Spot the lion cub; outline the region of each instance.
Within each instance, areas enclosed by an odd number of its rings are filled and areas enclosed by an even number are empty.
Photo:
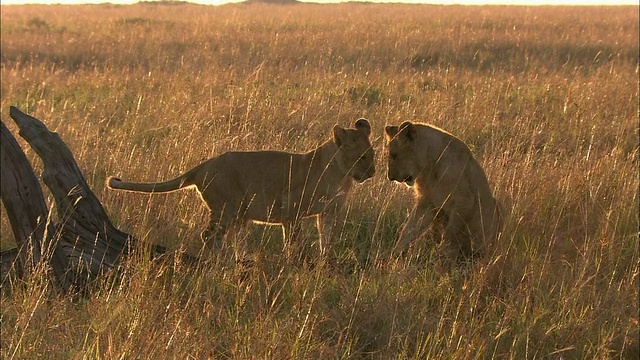
[[[479,253],[496,238],[501,226],[500,204],[493,196],[485,174],[481,166],[474,158],[470,150],[461,140],[446,132],[431,125],[405,122],[398,126],[386,126],[385,131],[387,140],[388,160],[388,179],[414,187],[416,203],[405,222],[399,236],[395,249],[396,253],[405,251],[410,242],[422,235],[434,220],[443,228],[445,255],[454,258],[467,258]]]
[[[273,151],[226,152],[201,164],[172,180],[155,183],[138,183],[126,182],[114,177],[108,179],[108,188],[138,192],[157,193],[174,191],[182,188],[195,186],[210,210],[209,228],[203,232],[203,238],[209,246],[221,243],[223,236],[238,232],[249,220],[259,222],[282,225],[286,245],[298,236],[299,222],[302,218],[316,216],[319,235],[320,256],[326,255],[334,226],[341,221],[341,210],[354,181],[361,183],[375,174],[374,153],[370,141],[371,128],[367,119],[358,119],[354,125],[355,129],[345,129],[338,125],[334,125],[332,138],[314,150],[302,154]]]

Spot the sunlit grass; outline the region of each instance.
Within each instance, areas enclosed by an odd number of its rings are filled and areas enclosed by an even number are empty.
[[[69,145],[86,177],[117,226],[143,240],[198,255],[203,246],[198,236],[207,224],[206,208],[192,191],[153,196],[105,190],[104,181],[109,174],[142,181],[168,179],[210,157],[232,149],[275,149],[305,152],[327,139],[334,124],[348,125],[361,116],[371,120],[379,174],[356,189],[335,247],[336,267],[314,266],[316,236],[312,221],[306,224],[307,241],[298,248],[312,262],[303,264],[283,256],[279,230],[253,225],[248,234],[254,267],[239,269],[225,250],[193,268],[172,259],[157,262],[136,254],[124,264],[122,279],[105,279],[91,296],[76,302],[54,293],[37,271],[1,298],[1,358],[381,358],[638,358],[638,8],[488,7],[374,5],[234,5],[218,7],[142,4],[131,6],[8,6],[1,9],[1,110],[3,122],[18,136],[8,112],[10,104],[41,119]],[[434,244],[416,243],[407,258],[394,260],[387,255],[411,202],[411,191],[386,180],[382,132],[383,126],[407,120],[426,121],[448,130],[467,142],[485,169],[497,197],[510,206],[510,216],[494,254],[472,266],[444,269],[433,256]],[[13,246],[12,232],[3,213],[0,243],[3,249]],[[18,138],[37,170],[42,168],[28,145]]]

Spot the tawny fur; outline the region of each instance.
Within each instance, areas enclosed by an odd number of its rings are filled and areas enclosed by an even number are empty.
[[[338,125],[333,128],[333,138],[312,151],[300,154],[277,151],[228,152],[208,160],[174,179],[156,183],[140,183],[126,182],[114,177],[109,178],[107,184],[109,188],[138,192],[153,193],[169,192],[188,187],[196,187],[210,211],[209,227],[203,233],[203,237],[208,243],[221,244],[224,236],[236,232],[249,221],[255,221],[282,225],[285,238],[285,244],[298,236],[300,219],[316,215],[321,256],[327,253],[334,226],[343,215],[341,211],[354,181],[362,182],[374,175],[374,153],[369,140],[371,129],[367,119],[358,119],[352,129],[345,129]]]
[[[479,254],[497,238],[502,223],[500,205],[493,195],[483,169],[473,156],[469,148],[461,140],[441,129],[425,124],[406,122],[398,126],[386,126],[385,131],[387,140],[388,170],[388,179],[415,187],[415,204],[402,228],[394,252],[405,252],[410,243],[422,235],[434,221],[438,223],[444,242],[445,255],[457,258],[468,257]]]

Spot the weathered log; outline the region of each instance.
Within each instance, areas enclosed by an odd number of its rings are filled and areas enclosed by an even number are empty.
[[[6,285],[8,284],[9,276],[12,272],[18,273],[18,276],[23,276],[23,272],[21,270],[23,267],[18,257],[18,247],[14,248],[11,248],[0,252],[0,289],[5,289]]]
[[[48,212],[39,183],[24,153],[3,122],[0,122],[0,180],[1,186],[0,191],[10,224],[14,232],[18,248],[16,268],[21,276],[27,265],[29,249],[32,254],[31,259],[33,264],[40,260],[41,250],[40,246],[44,236],[44,220]]]
[[[58,217],[58,224],[43,231],[34,231],[43,225],[48,215],[42,194],[29,190],[32,197],[26,199],[22,204],[6,209],[10,219],[19,216],[20,211],[36,213],[30,216],[35,230],[27,235],[36,243],[39,239],[54,249],[52,263],[54,274],[65,291],[71,288],[83,289],[98,275],[112,269],[118,265],[121,255],[126,254],[130,251],[133,238],[113,226],[100,202],[88,186],[69,149],[56,133],[50,132],[42,122],[22,112],[14,107],[10,107],[10,114],[20,129],[19,133],[42,159],[44,166],[42,177],[45,184],[50,190],[55,200]],[[6,168],[3,165],[2,172],[3,201],[6,205],[5,193],[10,191],[10,187],[5,191],[5,178],[15,177],[17,182],[21,182],[20,175],[12,174],[16,166]],[[25,242],[24,232],[29,232],[28,228],[24,231],[18,230],[15,237]],[[34,244],[34,253],[40,253],[40,249]],[[16,163],[25,162],[26,158],[16,159]],[[14,233],[20,228],[12,223]],[[60,267],[57,261],[62,261],[65,265]],[[42,239],[42,233],[46,233],[46,239]],[[40,220],[34,223],[33,216]],[[39,234],[39,238],[30,234]]]
[[[40,185],[24,153],[15,139],[6,127],[4,123],[0,122],[0,144],[1,148],[0,163],[0,184],[1,182],[0,192],[7,215],[15,236],[17,247],[15,251],[10,250],[2,252],[2,269],[0,273],[0,279],[4,282],[12,267],[14,267],[19,277],[24,277],[27,269],[31,269],[44,255],[49,258],[55,277],[58,281],[58,286],[63,289],[68,288],[70,284],[65,282],[66,261],[61,252],[56,250],[58,245],[52,241],[55,228],[48,222],[48,211]]]
[[[91,281],[101,274],[118,267],[123,256],[130,252],[135,241],[132,236],[114,227],[101,204],[86,182],[70,150],[57,134],[49,131],[41,121],[24,113],[12,106],[9,111],[19,128],[19,133],[42,159],[44,166],[42,178],[54,197],[57,211],[57,224],[53,223],[45,202],[41,187],[24,153],[6,127],[2,123],[2,174],[1,191],[2,199],[18,244],[18,248],[0,252],[0,277],[2,281],[12,267],[22,269],[44,260],[53,270],[53,274],[59,289],[65,292],[86,291]],[[162,246],[151,244],[151,256],[166,254],[166,249]],[[198,263],[196,258],[182,253],[181,260],[189,265]]]

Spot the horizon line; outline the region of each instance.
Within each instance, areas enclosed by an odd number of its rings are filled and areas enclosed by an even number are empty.
[[[639,1],[631,0],[619,0],[615,1],[599,0],[484,0],[392,0],[285,0],[188,0],[184,1],[162,0],[77,0],[0,0],[0,5],[96,5],[101,4],[124,5],[132,5],[142,3],[189,3],[194,4],[216,6],[249,2],[264,3],[270,3],[274,4],[281,3],[338,4],[342,3],[385,4],[444,5],[479,6],[490,6],[494,5],[507,6],[639,6]]]

